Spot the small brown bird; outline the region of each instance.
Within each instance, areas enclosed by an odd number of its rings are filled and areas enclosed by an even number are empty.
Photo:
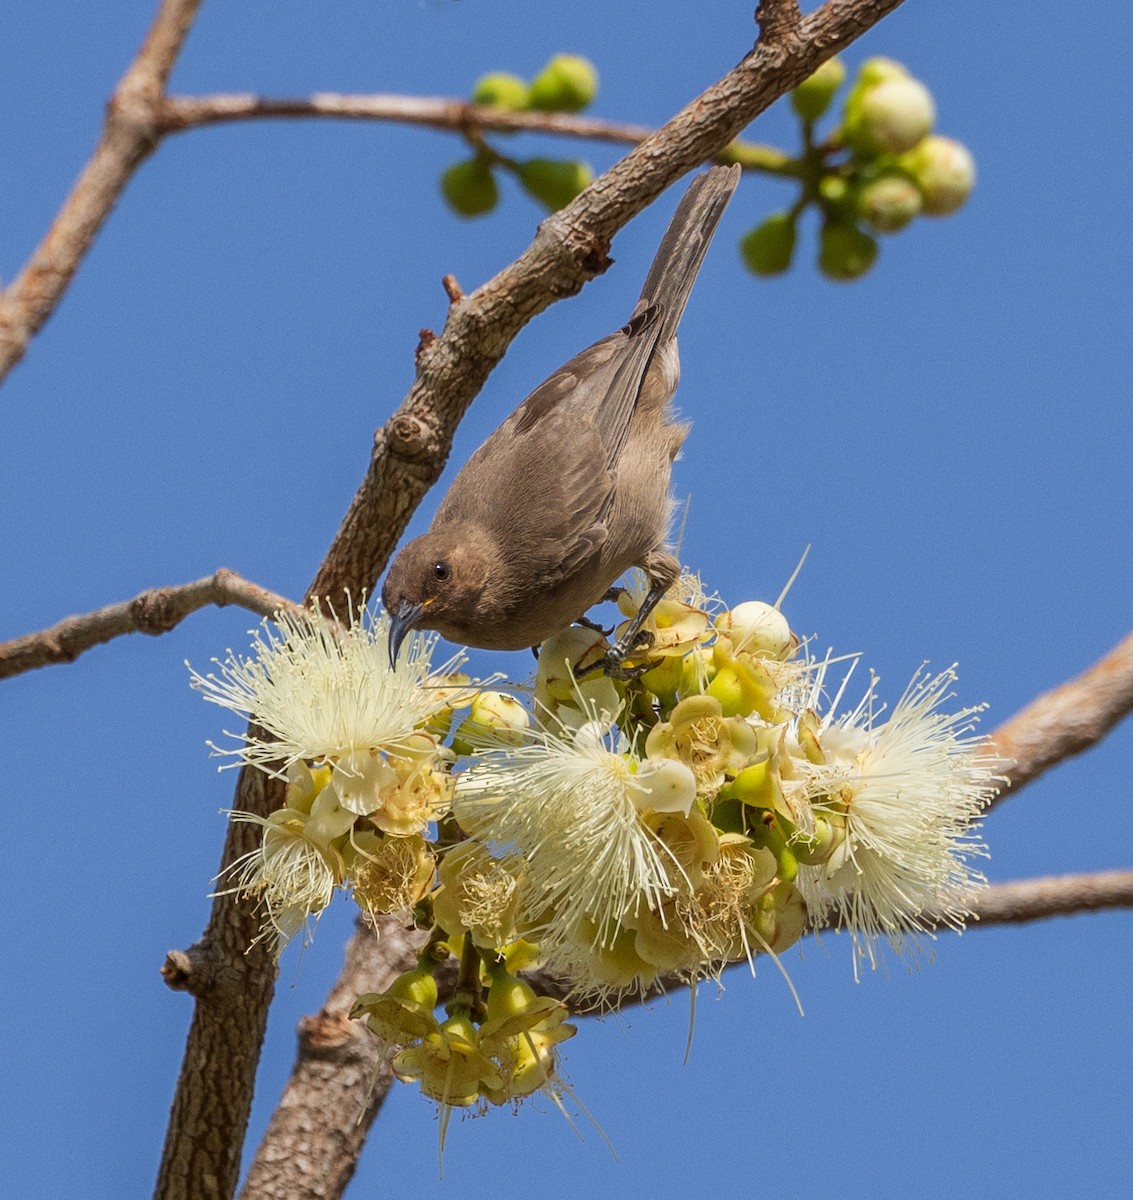
[[[669,493],[671,465],[690,427],[674,421],[670,403],[680,377],[676,329],[718,223],[738,181],[740,167],[715,167],[697,177],[685,193],[664,236],[628,324],[567,362],[524,400],[475,453],[456,476],[427,533],[406,544],[392,564],[381,595],[390,619],[390,665],[410,628],[434,629],[455,643],[487,649],[513,650],[537,645],[581,617],[633,565],[644,569],[650,590],[635,623],[606,657],[616,667],[634,646],[642,622],[678,576],[679,564],[664,548],[673,503]]]

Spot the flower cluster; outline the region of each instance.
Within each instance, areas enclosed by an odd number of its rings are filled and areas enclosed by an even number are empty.
[[[368,914],[408,913],[429,934],[417,966],[381,993],[359,998],[355,1014],[394,1049],[393,1069],[442,1104],[445,1123],[453,1108],[513,1103],[538,1090],[563,1106],[556,1046],[573,1033],[561,995],[580,1006],[609,1007],[630,995],[718,976],[726,964],[779,955],[807,932],[829,925],[850,931],[855,966],[878,963],[881,943],[906,952],[941,924],[961,929],[981,881],[977,817],[996,790],[995,761],[973,730],[977,708],[946,711],[955,673],[919,671],[889,713],[877,700],[875,679],[857,703],[844,708],[855,662],[811,656],[776,607],[753,601],[726,610],[686,576],[649,616],[643,646],[614,677],[600,670],[609,642],[600,630],[575,625],[542,645],[531,706],[453,674],[460,660],[431,669],[432,640],[416,634],[396,671],[388,665],[388,623],[381,612],[340,625],[325,615],[283,616],[257,634],[251,658],[229,654],[216,674],[191,676],[205,698],[248,717],[252,725],[219,753],[287,780],[285,806],[269,815],[232,814],[262,828],[259,844],[234,864],[229,886],[262,904],[266,933],[281,945],[316,917],[341,888]],[[459,976],[440,1013],[437,967],[458,954]],[[515,974],[535,965],[556,985],[556,997],[539,996]],[[630,588],[619,601],[627,621],[635,615],[643,591]]]

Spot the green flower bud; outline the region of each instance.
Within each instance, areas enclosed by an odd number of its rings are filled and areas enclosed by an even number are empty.
[[[923,84],[908,75],[884,80],[859,92],[847,106],[843,135],[844,142],[859,156],[869,158],[885,153],[898,154],[911,149],[929,133],[935,119],[935,107],[931,94]]]
[[[521,110],[527,107],[528,99],[528,84],[517,75],[505,72],[493,72],[485,75],[478,80],[474,86],[471,96],[472,104],[491,106],[513,111]]]
[[[834,95],[845,79],[846,68],[839,58],[835,57],[826,61],[807,79],[791,92],[791,104],[797,114],[805,120],[814,121],[826,111]]]
[[[839,175],[824,175],[820,181],[819,186],[819,192],[821,196],[829,205],[840,206],[844,204],[850,194],[850,186],[847,180]]]
[[[770,756],[765,756],[760,760],[742,769],[737,775],[728,789],[731,795],[746,805],[770,810],[774,809],[778,794],[778,786]]]
[[[790,266],[796,242],[795,218],[788,212],[780,212],[771,215],[758,226],[745,234],[740,243],[741,254],[748,269],[760,276],[773,276],[787,271]]]
[[[588,163],[577,161],[563,161],[547,159],[533,159],[519,165],[520,182],[527,193],[543,204],[552,212],[566,206],[592,181],[593,172]]]
[[[965,202],[974,186],[976,175],[974,160],[965,146],[949,137],[934,135],[926,138],[899,160],[901,166],[912,175],[922,195],[924,214],[932,216],[946,215],[958,210]]]
[[[857,197],[857,210],[862,219],[877,233],[894,233],[904,228],[922,209],[922,196],[918,187],[904,172],[885,172],[862,188]]]
[[[498,189],[490,167],[483,159],[475,158],[454,164],[443,172],[440,182],[441,191],[451,208],[461,216],[472,217],[489,213],[498,203]]]
[[[840,281],[849,281],[859,278],[868,272],[876,259],[878,248],[876,240],[854,226],[827,222],[821,228],[819,264],[820,270],[829,278]]]
[[[598,88],[598,74],[592,63],[580,56],[562,54],[554,56],[531,83],[527,100],[528,107],[539,110],[577,112],[587,107],[595,98]]]
[[[530,717],[526,709],[514,698],[504,693],[489,691],[476,694],[468,715],[455,732],[452,749],[457,755],[470,755],[479,746],[521,745],[530,723]]]
[[[876,56],[862,62],[858,70],[858,75],[855,81],[855,87],[869,88],[891,79],[904,78],[909,77],[909,73],[902,63],[882,56]]]

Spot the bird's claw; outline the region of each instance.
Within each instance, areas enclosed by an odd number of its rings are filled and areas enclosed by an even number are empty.
[[[629,644],[619,641],[603,656],[587,667],[577,672],[577,678],[581,679],[589,675],[600,672],[611,678],[622,681],[629,681],[639,678],[660,663],[660,659],[650,659],[644,663],[631,666],[624,665],[626,659],[649,648],[655,642],[655,635],[650,630],[640,630]]]

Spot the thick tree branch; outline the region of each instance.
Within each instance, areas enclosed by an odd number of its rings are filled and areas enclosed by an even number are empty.
[[[222,568],[213,575],[181,585],[147,589],[130,600],[110,605],[90,613],[68,617],[51,627],[0,644],[0,679],[48,665],[73,661],[86,650],[122,635],[137,632],[156,636],[169,631],[192,613],[208,605],[224,606],[237,605],[264,616],[271,616],[279,610],[298,607],[290,601],[246,580],[232,571]]]
[[[163,0],[154,21],[136,57],[115,90],[107,108],[102,135],[94,153],[44,239],[20,274],[0,297],[0,380],[22,358],[31,340],[56,307],[91,244],[135,170],[159,142],[158,118],[167,81],[202,0]]]
[[[1011,787],[1002,791],[993,803],[999,803],[1061,760],[1079,753],[1100,741],[1115,724],[1133,710],[1133,636],[1132,632],[1101,660],[1077,677],[1040,696],[1001,726],[991,737],[995,750],[1012,764],[1005,771]]]

